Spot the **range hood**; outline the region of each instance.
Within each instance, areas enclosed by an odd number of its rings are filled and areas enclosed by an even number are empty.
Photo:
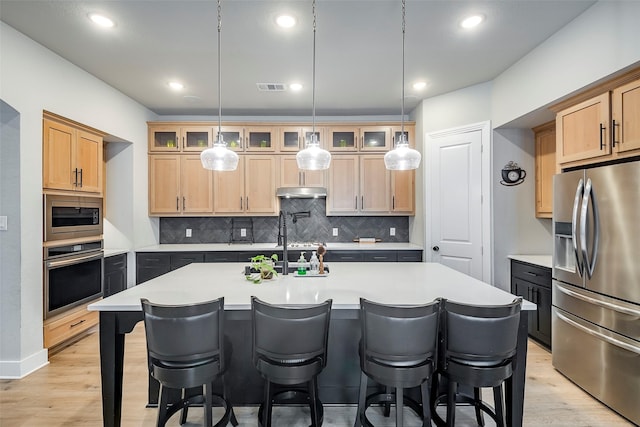
[[[280,198],[319,198],[327,196],[327,192],[326,188],[320,187],[279,187],[276,192],[276,196]]]

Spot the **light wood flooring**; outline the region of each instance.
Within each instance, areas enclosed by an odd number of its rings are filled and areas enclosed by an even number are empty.
[[[89,427],[102,425],[98,333],[94,332],[81,340],[51,356],[49,365],[20,380],[0,380],[0,427],[56,427],[60,426]],[[524,426],[598,426],[607,427],[632,425],[581,390],[551,367],[551,354],[530,340],[528,358],[524,421]],[[152,408],[145,408],[147,384],[146,352],[143,326],[141,322],[126,339],[122,426],[126,427],[155,426],[156,410]],[[282,427],[305,427],[309,425],[308,411],[301,407],[275,409],[273,426]],[[330,406],[326,405],[324,427],[348,427],[354,424],[355,406]],[[257,407],[236,407],[235,411],[241,426],[257,426]],[[368,412],[373,423],[382,426],[394,426],[394,412],[388,420],[379,416],[377,408],[371,408]],[[201,425],[202,411],[199,407],[190,410],[187,426]],[[464,409],[457,417],[460,426],[475,425],[470,411]],[[407,412],[404,425],[411,426],[420,425],[412,413]],[[179,426],[176,415],[170,422],[170,426]],[[492,424],[487,417],[487,426]]]

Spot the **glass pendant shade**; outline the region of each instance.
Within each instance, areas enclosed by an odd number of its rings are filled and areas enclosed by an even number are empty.
[[[384,157],[384,161],[386,169],[391,170],[411,170],[416,169],[419,167],[421,160],[421,153],[410,147],[405,135],[401,135],[399,140],[394,149],[386,153]]]
[[[217,142],[211,147],[201,152],[201,161],[202,165],[205,169],[217,171],[232,171],[237,169],[239,158],[235,152],[227,148],[226,144],[223,140],[221,132]]]
[[[321,148],[316,134],[312,133],[310,138],[306,145],[305,149],[299,151],[296,155],[297,164],[299,169],[306,170],[325,170],[329,168],[331,160],[331,155],[328,151]]]

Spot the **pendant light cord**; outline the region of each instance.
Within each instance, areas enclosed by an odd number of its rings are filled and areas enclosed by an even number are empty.
[[[404,141],[404,110],[405,88],[405,15],[405,0],[402,0],[402,90],[401,97],[402,95],[401,104],[401,130],[400,141]]]
[[[216,142],[222,142],[221,121],[221,0],[218,0],[217,5],[217,12],[218,24],[217,28],[218,34],[217,42],[218,50],[217,54],[218,64],[218,104],[219,108],[218,127],[218,136]]]
[[[312,135],[311,140],[313,141],[316,139],[313,137],[315,134],[315,82],[316,60],[316,1],[314,0],[312,2],[313,24],[313,50],[312,57],[313,55],[312,64]]]

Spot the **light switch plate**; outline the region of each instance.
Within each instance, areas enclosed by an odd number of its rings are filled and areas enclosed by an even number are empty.
[[[188,228],[186,230],[186,237],[192,237],[192,229]]]
[[[0,231],[6,231],[8,226],[7,221],[7,216],[0,216]]]

